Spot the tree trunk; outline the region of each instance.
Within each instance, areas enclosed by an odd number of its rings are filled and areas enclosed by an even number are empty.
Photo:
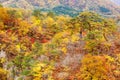
[[[108,41],[107,36],[106,38],[105,32],[103,35],[106,41]]]
[[[80,38],[83,38],[82,33],[82,31],[80,31]]]

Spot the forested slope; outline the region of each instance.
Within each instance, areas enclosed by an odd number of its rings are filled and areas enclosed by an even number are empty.
[[[10,8],[6,8],[0,7],[0,80],[56,80],[119,80],[120,78],[120,33],[118,30],[119,27],[116,24],[117,21],[113,19],[109,18],[105,18],[93,12],[88,12],[88,11],[80,13],[79,15],[73,18],[68,16],[62,15],[55,15],[55,14],[51,12],[47,13],[42,13],[38,10],[31,11],[23,9]]]

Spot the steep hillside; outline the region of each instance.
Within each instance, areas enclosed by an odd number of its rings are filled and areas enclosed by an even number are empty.
[[[61,10],[65,10],[66,9],[62,9],[59,10],[59,7],[57,6],[62,6],[62,8],[68,7],[66,8],[71,8],[71,10],[83,11],[87,10],[94,11],[100,13],[109,15],[118,14],[120,13],[120,7],[115,4],[115,3],[110,0],[0,0],[1,4],[6,7],[15,7],[29,9],[39,8],[42,9],[42,8],[46,9],[55,10],[55,12],[59,12],[61,13],[60,11]],[[57,7],[58,9],[56,9]],[[65,11],[61,11],[63,12]],[[69,11],[68,13],[70,13]]]

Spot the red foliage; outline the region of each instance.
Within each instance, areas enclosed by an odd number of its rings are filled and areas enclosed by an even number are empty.
[[[44,38],[39,42],[44,43],[48,43],[46,42],[50,41]]]
[[[6,33],[12,32],[13,31],[9,29],[9,31],[8,29]]]
[[[34,40],[36,39],[32,38],[30,40],[32,44],[36,41]]]

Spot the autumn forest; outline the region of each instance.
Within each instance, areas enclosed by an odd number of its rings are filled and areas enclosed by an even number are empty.
[[[120,27],[118,24],[120,17],[114,18],[104,17],[101,15],[95,12],[90,11],[86,11],[80,12],[77,16],[71,17],[73,16],[63,15],[58,15],[51,11],[47,12],[42,12],[38,9],[30,10],[21,9],[17,8],[6,8],[1,6],[0,9],[0,80],[120,80]]]

